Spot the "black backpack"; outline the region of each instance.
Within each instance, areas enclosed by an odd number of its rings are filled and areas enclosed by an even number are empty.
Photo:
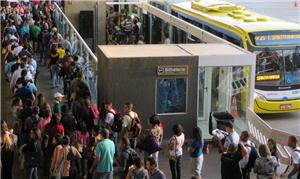
[[[131,138],[132,137],[139,137],[141,133],[142,129],[141,123],[139,117],[138,119],[136,112],[135,115],[133,118],[129,115],[128,116],[132,119],[131,126],[130,130],[129,130],[132,134]]]
[[[250,172],[253,167],[254,167],[255,161],[258,157],[259,158],[258,152],[257,151],[254,145],[245,144],[246,147],[250,147],[250,152],[248,162],[245,167],[244,170]]]
[[[298,172],[297,179],[300,179],[300,163],[298,163]],[[296,149],[294,151],[298,152],[300,155],[300,150]],[[300,162],[300,161],[299,160],[299,162]]]
[[[118,132],[121,132],[122,128],[123,121],[123,117],[121,113],[117,111],[115,113],[111,112],[109,113],[112,113],[114,116],[114,120],[112,126],[110,126],[112,131],[120,133]]]

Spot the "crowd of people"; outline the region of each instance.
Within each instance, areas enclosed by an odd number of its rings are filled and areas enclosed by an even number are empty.
[[[11,118],[1,120],[1,179],[12,179],[14,159],[18,161],[20,168],[26,171],[25,178],[31,179],[46,178],[65,178],[110,179],[114,178],[127,179],[166,179],[165,171],[159,170],[159,151],[163,149],[164,126],[156,113],[150,116],[148,122],[150,126],[143,126],[131,102],[124,103],[122,111],[118,111],[110,101],[104,101],[99,108],[92,102],[90,89],[84,77],[82,62],[72,47],[72,42],[68,35],[62,36],[55,25],[55,19],[53,15],[53,3],[49,1],[42,2],[35,1],[15,3],[1,2],[1,56],[2,62],[0,66],[5,68],[4,75],[9,84],[13,97],[11,104]],[[272,178],[276,176],[276,170],[280,164],[276,143],[273,139],[269,139],[267,145],[260,145],[257,150],[253,143],[249,140],[249,132],[243,131],[239,136],[231,123],[227,123],[226,128],[227,136],[223,139],[215,137],[221,153],[221,175],[223,179],[249,179],[252,170],[259,179]],[[208,154],[208,146],[202,136],[202,130],[198,127],[193,128],[191,143],[185,148],[186,141],[183,127],[179,123],[172,127],[173,133],[165,147],[169,154],[169,163],[172,179],[182,179],[182,157],[185,152],[190,158],[191,178],[201,179],[204,154]],[[119,16],[111,8],[108,17],[109,21],[107,25],[108,37],[108,43],[115,44],[142,43],[143,39],[139,32],[140,24],[137,17],[126,16],[124,10]],[[49,68],[52,88],[55,92],[52,103],[38,90],[36,83],[41,65],[45,65]],[[297,139],[294,135],[288,138],[288,146],[292,149],[293,170],[286,174],[288,178],[299,174],[300,149],[297,145]],[[63,94],[57,91],[63,86]],[[38,63],[36,57],[41,57]]]
[[[117,10],[116,12],[113,7],[109,7],[109,9],[107,13],[106,26],[106,38],[107,36],[106,42],[107,44],[111,44],[115,45],[120,44],[144,44],[144,36],[140,34],[141,30],[141,23],[139,17],[132,15],[128,14],[127,10],[125,9],[121,9],[119,13]]]

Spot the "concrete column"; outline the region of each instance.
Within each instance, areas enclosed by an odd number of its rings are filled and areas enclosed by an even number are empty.
[[[98,7],[97,11],[98,17],[97,21],[98,21],[97,33],[98,37],[95,39],[98,39],[97,44],[98,45],[104,45],[105,43],[105,38],[106,32],[105,34],[106,28],[106,0],[98,0]]]

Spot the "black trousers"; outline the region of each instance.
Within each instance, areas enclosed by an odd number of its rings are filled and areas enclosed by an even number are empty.
[[[171,170],[172,175],[172,179],[180,179],[181,177],[181,156],[178,156],[173,159],[169,159],[170,170]]]
[[[252,171],[247,171],[243,169],[242,170],[243,179],[250,179],[250,172]]]

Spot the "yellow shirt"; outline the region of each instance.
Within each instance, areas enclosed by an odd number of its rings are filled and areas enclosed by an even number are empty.
[[[57,48],[57,52],[59,56],[60,59],[63,59],[65,55],[65,50],[62,48]]]

